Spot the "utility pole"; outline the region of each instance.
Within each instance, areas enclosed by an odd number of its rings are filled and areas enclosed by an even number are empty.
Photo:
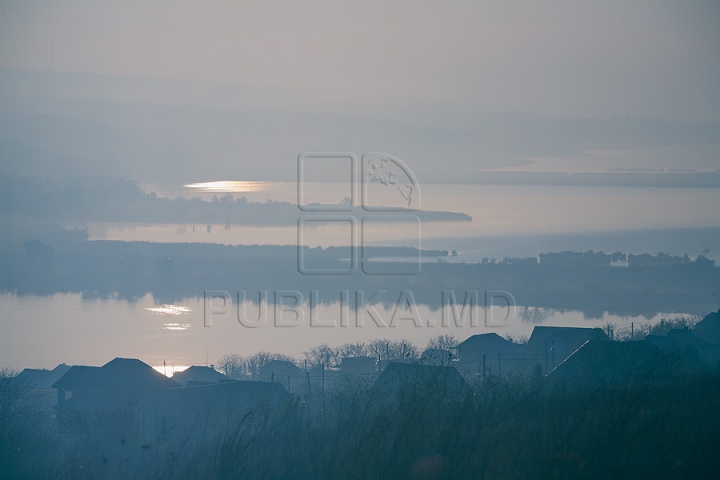
[[[310,399],[311,391],[311,387],[310,376],[308,371],[306,371],[306,375],[308,392],[308,399]]]

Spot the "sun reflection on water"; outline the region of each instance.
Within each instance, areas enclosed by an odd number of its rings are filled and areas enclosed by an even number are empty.
[[[159,315],[184,315],[192,312],[192,308],[185,306],[180,306],[168,304],[165,304],[159,307],[146,307],[145,310]]]
[[[186,330],[192,326],[191,324],[171,323],[165,323],[167,324],[163,324],[163,329],[170,330],[182,331]]]
[[[212,182],[195,183],[183,185],[184,187],[192,189],[198,192],[221,193],[226,192],[249,193],[266,191],[279,185],[276,183],[253,181],[214,181]]]

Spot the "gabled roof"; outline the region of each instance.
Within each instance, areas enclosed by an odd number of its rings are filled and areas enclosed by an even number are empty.
[[[663,350],[669,350],[678,348],[678,342],[674,338],[666,336],[656,335],[647,335],[643,341],[649,343],[650,343]]]
[[[40,390],[50,390],[53,384],[68,371],[71,367],[64,364],[60,364],[52,370],[40,369],[24,369],[16,378],[17,381],[25,382],[32,386],[33,389]]]
[[[212,368],[204,366],[190,366],[190,367],[182,371],[175,373],[171,378],[175,381],[183,385],[192,382],[214,383],[231,380],[230,378]]]
[[[470,352],[475,351],[482,351],[491,350],[500,352],[506,356],[521,355],[524,349],[523,345],[513,343],[493,332],[489,333],[473,335],[458,345],[458,349],[461,355],[466,355]]]
[[[280,375],[304,375],[304,371],[290,361],[278,360],[273,360],[264,365],[260,370],[260,377],[270,376],[271,374]]]
[[[708,342],[702,340],[695,336],[692,330],[686,329],[672,329],[665,335],[669,338],[672,338],[677,342],[683,345],[708,345]]]
[[[546,377],[549,381],[569,381],[575,384],[587,383],[603,387],[626,386],[649,381],[664,379],[668,372],[665,365],[658,361],[661,352],[653,343],[642,341],[616,342],[589,340],[576,351],[551,371]]]
[[[177,382],[173,381],[138,359],[117,358],[100,367],[74,366],[54,384],[52,388],[60,388],[71,391],[137,392],[141,393],[162,390],[181,386]]]
[[[720,344],[720,309],[715,313],[711,313],[702,320],[696,324],[693,330],[695,335],[699,338],[713,344]]]
[[[100,380],[97,371],[99,371],[100,367],[92,366],[72,366],[59,380],[52,385],[52,388],[60,388],[71,391],[74,390],[94,390],[97,388],[89,388],[99,384]]]
[[[588,340],[609,340],[606,334],[599,328],[571,327],[543,326],[535,326],[527,345],[529,349],[544,348],[545,341],[553,338],[562,339],[565,344],[572,345],[576,345],[578,347]]]

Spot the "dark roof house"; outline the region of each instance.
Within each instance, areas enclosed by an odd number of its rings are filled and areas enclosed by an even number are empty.
[[[561,363],[587,342],[591,340],[598,341],[609,341],[608,336],[599,328],[540,326],[535,326],[526,346],[528,358],[540,365],[544,371],[549,372]]]
[[[193,385],[208,384],[230,381],[230,378],[215,370],[214,368],[202,366],[190,366],[190,367],[182,371],[174,373],[171,379],[183,386]]]
[[[280,360],[272,360],[261,368],[259,374],[260,380],[264,382],[268,382],[281,383],[290,393],[299,387],[301,387],[307,390],[307,384],[306,373],[292,362]]]
[[[15,378],[19,381],[26,382],[31,385],[34,390],[50,390],[53,388],[53,384],[63,376],[71,367],[61,363],[52,370],[40,369],[25,369]]]
[[[711,313],[702,320],[696,324],[693,330],[695,336],[709,343],[713,344],[720,345],[720,308],[716,313]]]
[[[545,378],[551,382],[563,382],[570,385],[581,386],[590,385],[597,388],[607,388],[628,387],[658,381],[666,381],[669,377],[672,365],[666,361],[660,349],[650,342],[640,341],[616,342],[589,340],[551,371]]]
[[[90,407],[114,402],[123,401],[129,397],[157,392],[179,387],[178,383],[172,380],[138,359],[116,358],[101,367],[83,366],[73,366],[56,382],[51,386],[58,389],[57,399],[59,407],[68,407],[65,401],[65,391],[72,391],[72,398],[67,402],[72,402],[70,406],[81,407]]]

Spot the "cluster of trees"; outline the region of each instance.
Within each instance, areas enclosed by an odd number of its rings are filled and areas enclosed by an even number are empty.
[[[248,356],[244,356],[236,354],[227,354],[220,358],[217,366],[220,371],[227,376],[234,379],[253,380],[259,380],[262,367],[273,360],[279,360],[292,362],[302,368],[314,368],[322,365],[326,368],[335,368],[339,366],[343,358],[368,356],[381,360],[398,361],[418,359],[422,352],[418,346],[407,340],[403,339],[399,340],[377,339],[366,342],[358,342],[346,343],[337,347],[330,346],[326,343],[313,347],[304,353],[300,360],[287,355],[277,353],[261,352]],[[438,335],[429,340],[426,348],[448,350],[456,346],[459,342],[453,335]]]
[[[654,324],[642,324],[620,327],[610,322],[606,323],[602,328],[610,338],[617,341],[622,341],[643,340],[649,335],[665,336],[671,329],[677,329],[692,330],[697,323],[702,319],[702,316],[694,315],[683,315],[660,320]]]
[[[590,250],[586,252],[565,251],[558,253],[540,253],[539,258],[533,257],[520,258],[516,257],[506,257],[499,261],[494,258],[482,258],[481,264],[524,265],[532,265],[593,266],[609,265],[613,262],[622,262],[627,261],[628,265],[649,266],[668,266],[681,265],[714,266],[715,262],[701,254],[693,260],[686,254],[682,256],[672,256],[661,252],[656,255],[648,254],[628,254],[620,252],[615,252],[611,254]]]
[[[693,260],[686,254],[682,257],[678,256],[673,256],[663,253],[659,253],[655,256],[648,254],[640,254],[638,255],[630,254],[626,257],[629,265],[647,266],[663,266],[686,265],[692,265],[704,267],[707,266],[715,266],[714,260],[709,259],[703,255],[700,255]]]
[[[610,265],[611,262],[618,261],[624,261],[627,255],[621,252],[616,252],[612,254],[607,254],[603,252],[596,252],[590,250],[584,253],[568,251],[557,253],[540,254],[540,263],[544,265]]]

